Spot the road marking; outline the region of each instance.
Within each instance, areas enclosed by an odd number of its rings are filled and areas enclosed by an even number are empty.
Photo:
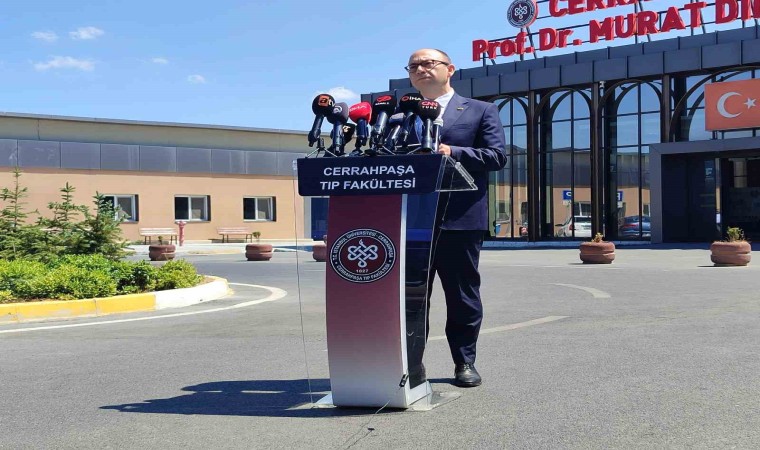
[[[594,298],[610,298],[611,296],[610,294],[600,290],[594,288],[575,285],[571,284],[555,283],[551,283],[551,284],[582,290],[589,293],[593,295]]]
[[[548,317],[541,318],[519,323],[504,326],[485,329],[480,330],[480,334],[487,334],[518,329],[560,320],[570,317],[568,316],[546,316]],[[442,340],[446,339],[446,336],[436,336],[428,338],[428,341],[438,340]]]
[[[16,333],[41,330],[46,330],[70,328],[122,323],[178,317],[218,312],[246,307],[281,299],[287,295],[287,291],[274,287],[241,283],[227,283],[230,285],[236,285],[264,289],[270,292],[269,296],[262,299],[245,302],[225,307],[215,308],[189,312],[169,314],[156,316],[125,319],[61,325],[4,330],[0,330],[0,334]]]

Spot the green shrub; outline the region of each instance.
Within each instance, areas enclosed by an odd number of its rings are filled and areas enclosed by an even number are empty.
[[[92,271],[79,267],[63,265],[55,268],[43,275],[18,283],[15,292],[19,298],[32,299],[45,298],[65,300],[112,296],[116,294],[117,288],[117,283],[109,273],[98,271]]]
[[[132,280],[135,285],[139,287],[140,291],[152,291],[156,289],[156,285],[158,278],[158,269],[146,261],[140,261],[132,264]]]
[[[12,292],[8,290],[0,290],[0,304],[6,303],[10,303],[14,301],[15,301],[15,297],[14,297]]]
[[[114,263],[103,255],[97,254],[82,254],[78,255],[63,255],[50,263],[49,262],[49,267],[54,268],[65,266],[70,266],[83,269],[90,271],[98,271],[108,273],[112,271]]]
[[[16,288],[18,284],[42,275],[47,272],[46,266],[40,262],[32,261],[15,260],[11,261],[4,260],[0,260],[0,291],[4,291],[15,292]]]
[[[155,289],[162,290],[184,288],[195,286],[201,282],[202,276],[198,275],[194,266],[188,262],[183,260],[171,260],[164,264],[158,271],[158,276]]]

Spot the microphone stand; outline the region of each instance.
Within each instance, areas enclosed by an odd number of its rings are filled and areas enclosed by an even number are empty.
[[[305,158],[309,158],[313,155],[315,157],[319,157],[320,152],[324,152],[323,158],[330,156],[335,157],[339,156],[332,152],[333,148],[332,145],[329,149],[325,148],[324,142],[324,138],[320,137],[317,141],[317,148],[308,154],[307,154]]]

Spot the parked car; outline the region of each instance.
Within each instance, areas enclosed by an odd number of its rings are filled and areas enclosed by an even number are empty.
[[[566,237],[591,238],[591,218],[587,216],[574,216],[574,222],[569,216],[563,224],[556,224],[560,227],[556,233],[556,237]]]
[[[649,216],[642,216],[640,221],[640,216],[627,216],[623,218],[623,222],[619,230],[619,237],[624,238],[639,237],[639,233],[641,232],[641,236],[646,238],[651,237],[651,225]]]

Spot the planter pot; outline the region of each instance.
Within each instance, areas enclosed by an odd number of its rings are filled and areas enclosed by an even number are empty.
[[[592,264],[611,264],[615,258],[615,247],[613,242],[584,242],[580,244],[580,258],[583,263]]]
[[[149,245],[149,257],[151,261],[164,261],[173,260],[175,256],[175,245],[171,244],[158,244],[154,245]]]
[[[326,248],[326,244],[322,243],[313,245],[313,257],[315,261],[322,262],[326,262],[326,256],[327,252]]]
[[[751,247],[748,241],[735,241],[731,242],[713,242],[710,247],[711,253],[711,260],[715,266],[746,266],[751,261]]]
[[[247,261],[267,261],[271,259],[273,252],[273,248],[271,244],[246,244],[246,253],[245,253]]]

